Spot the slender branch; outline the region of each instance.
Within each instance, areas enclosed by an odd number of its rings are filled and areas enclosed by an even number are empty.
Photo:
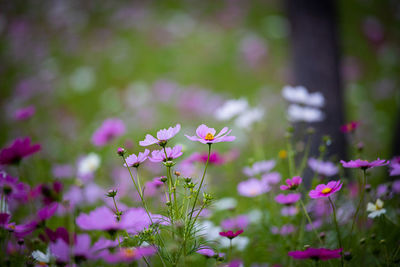
[[[336,211],[335,206],[333,202],[329,196],[328,198],[333,210],[333,217],[337,233],[338,240],[339,244],[339,247],[343,249],[341,237],[340,231],[338,225],[336,214]],[[343,253],[341,253],[341,266],[343,267],[344,265]]]

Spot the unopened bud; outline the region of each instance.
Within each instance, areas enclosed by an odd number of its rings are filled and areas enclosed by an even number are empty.
[[[366,184],[365,186],[365,190],[366,192],[370,192],[371,190],[371,185],[370,184]]]
[[[184,180],[186,183],[190,183],[192,179],[191,177],[185,177]]]
[[[179,177],[181,174],[179,171],[175,171],[174,174]]]
[[[365,244],[366,240],[365,238],[361,238],[359,242],[361,244]]]
[[[304,245],[304,249],[310,248],[310,245]]]
[[[125,152],[126,152],[124,148],[120,147],[117,149],[117,154],[120,156],[124,156]]]
[[[22,246],[24,243],[24,239],[19,239],[17,242],[19,246]]]
[[[380,240],[379,244],[380,243],[382,245],[386,243],[386,241],[387,240],[384,239]]]
[[[170,200],[169,202],[168,200],[166,203],[167,206],[170,206],[171,204]]]
[[[326,235],[326,233],[325,232],[321,232],[319,235],[319,236],[323,241],[325,239]]]
[[[344,255],[344,259],[347,261],[350,261],[352,259],[352,255],[351,252],[347,251],[348,252],[344,252],[343,257]]]
[[[173,167],[176,163],[172,161],[167,161],[162,163],[167,167]]]
[[[114,198],[117,194],[117,190],[109,190],[106,195],[108,197]]]
[[[167,181],[167,177],[165,176],[161,176],[163,177],[160,177],[161,182],[165,183]]]

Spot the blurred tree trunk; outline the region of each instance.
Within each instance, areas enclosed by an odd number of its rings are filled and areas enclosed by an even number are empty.
[[[293,71],[295,85],[304,85],[310,92],[318,91],[322,92],[326,100],[326,104],[323,110],[326,116],[323,122],[311,124],[316,130],[311,144],[310,155],[315,156],[319,153],[318,149],[322,136],[329,135],[332,139],[332,143],[327,152],[327,156],[335,155],[340,159],[344,159],[346,150],[346,141],[344,136],[340,131],[340,127],[343,123],[343,105],[342,86],[340,66],[340,52],[337,29],[336,14],[336,1],[332,0],[286,0],[286,6],[291,29],[291,44]]]

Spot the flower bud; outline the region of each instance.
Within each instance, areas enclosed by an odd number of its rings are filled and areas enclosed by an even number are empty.
[[[19,246],[22,246],[24,243],[24,239],[19,239],[17,242]]]
[[[120,156],[124,156],[124,155],[126,152],[124,148],[120,147],[117,149],[117,154]]]
[[[387,242],[385,241],[387,240],[384,239],[380,240],[379,244],[380,243],[382,245],[383,245]]]
[[[161,182],[165,183],[167,181],[167,177],[165,176],[161,176],[160,178]]]
[[[185,177],[184,180],[186,183],[190,183],[192,179],[191,177]]]
[[[178,171],[175,171],[174,174],[178,177],[182,174]]]
[[[166,204],[167,206],[171,206],[171,202],[169,201],[167,201]]]
[[[370,184],[366,184],[365,186],[365,190],[366,192],[370,192],[371,190],[371,185]]]
[[[363,142],[359,142],[358,144],[357,142],[357,150],[360,152],[362,152],[364,148],[364,146]]]
[[[321,232],[319,235],[319,236],[323,241],[325,239],[326,235],[326,233],[325,232]]]
[[[112,189],[108,191],[106,195],[108,197],[114,198],[117,194],[117,190],[112,190]]]
[[[304,245],[304,249],[310,248],[312,246],[308,245]]]
[[[365,244],[366,240],[365,238],[361,238],[359,242],[361,245]]]
[[[172,161],[167,161],[162,163],[167,167],[173,167],[176,163]]]

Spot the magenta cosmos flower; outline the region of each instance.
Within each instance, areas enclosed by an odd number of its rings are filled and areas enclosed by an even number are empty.
[[[29,107],[21,108],[15,111],[14,115],[14,119],[17,120],[26,120],[30,118],[34,115],[36,110],[34,106],[27,106]]]
[[[157,138],[153,137],[152,135],[148,134],[145,136],[145,140],[138,142],[142,146],[147,146],[155,144],[157,144],[161,146],[165,146],[167,144],[168,140],[172,138],[179,132],[181,127],[179,123],[174,127],[170,127],[167,129],[162,129],[157,132]]]
[[[165,151],[164,153],[164,149],[152,151],[152,156],[150,157],[149,158],[150,161],[155,162],[169,161],[177,158],[183,154],[182,151],[182,146],[178,145],[172,148],[166,146]]]
[[[228,239],[233,239],[239,235],[243,233],[243,229],[241,229],[239,230],[235,232],[234,232],[231,230],[224,232],[220,232],[219,235],[225,237],[230,238]]]
[[[137,167],[147,159],[150,152],[148,149],[145,149],[145,151],[143,153],[141,152],[140,151],[138,155],[132,154],[125,159],[126,160],[126,164],[123,165],[126,167]]]
[[[283,195],[285,194],[280,194],[275,197],[275,201],[281,204],[286,205],[291,205],[295,203],[301,198],[301,194],[297,193],[289,193],[291,194]]]
[[[366,160],[356,159],[358,160],[352,160],[348,162],[346,162],[342,160],[340,161],[344,168],[360,168],[365,170],[371,168],[377,167],[384,166],[389,164],[389,161],[385,160],[381,160],[378,158],[377,160],[370,162],[369,162]]]
[[[348,123],[341,126],[340,129],[343,133],[350,133],[354,132],[359,126],[361,124],[357,121],[352,121]]]
[[[18,164],[22,159],[23,158],[40,151],[41,147],[39,144],[32,145],[31,143],[31,139],[28,137],[24,138],[18,138],[13,141],[11,145],[7,147],[2,149],[0,152],[0,164],[4,165],[13,164]]]
[[[288,255],[296,259],[304,259],[323,260],[327,260],[341,257],[342,248],[333,250],[328,249],[324,248],[307,248],[306,250],[302,251],[292,251],[288,252]]]
[[[282,190],[294,190],[298,188],[298,187],[302,182],[302,178],[298,176],[296,176],[291,179],[286,179],[286,184],[288,185],[281,185],[280,188]]]
[[[105,120],[102,124],[94,133],[92,137],[92,143],[96,146],[103,146],[114,140],[116,138],[124,134],[126,130],[125,125],[123,121],[117,118],[110,118]]]
[[[4,172],[0,172],[0,189],[2,193],[6,196],[6,200],[8,201],[12,200],[25,201],[28,199],[29,191],[30,190],[29,185],[26,184],[19,181],[18,178],[13,177]]]
[[[196,141],[200,142],[204,144],[210,144],[222,142],[229,142],[234,141],[236,137],[234,136],[229,136],[229,135],[232,130],[229,130],[228,127],[224,127],[216,136],[216,131],[214,128],[210,128],[203,124],[196,129],[196,132],[197,136],[191,136],[185,135],[188,139],[192,141]]]
[[[320,184],[316,186],[315,190],[311,190],[309,193],[309,196],[314,199],[320,198],[323,197],[328,197],[337,191],[339,191],[341,188],[343,184],[339,181],[332,181],[327,184],[328,185],[322,184]]]

